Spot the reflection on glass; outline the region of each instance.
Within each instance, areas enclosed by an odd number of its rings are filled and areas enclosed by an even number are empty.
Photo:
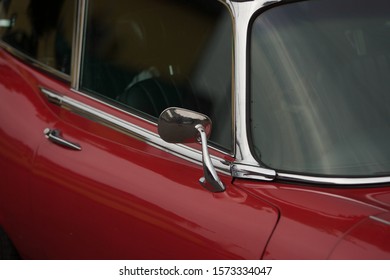
[[[251,122],[250,126],[253,149],[259,161],[268,166],[276,169],[290,172],[336,176],[381,176],[390,174],[390,2],[385,0],[365,1],[346,0],[348,1],[305,1],[279,6],[260,14],[255,20],[252,29],[251,54],[250,112]]]
[[[20,1],[13,0],[9,1],[0,1],[0,36],[2,40],[9,44],[9,45],[41,63],[66,74],[70,74],[71,54],[75,1],[73,0],[38,0]]]
[[[158,123],[158,131],[161,138],[167,142],[172,143],[193,143],[198,142],[199,138],[199,131],[196,127],[200,124],[208,137],[211,130],[211,120],[206,116],[202,114],[196,112],[181,108],[170,107],[162,112],[159,118]]]

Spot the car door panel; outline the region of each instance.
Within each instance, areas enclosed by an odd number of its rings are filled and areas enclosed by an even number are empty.
[[[36,217],[42,224],[42,241],[47,248],[47,258],[139,258],[253,258],[260,257],[261,249],[275,222],[277,215],[272,207],[258,202],[242,191],[231,187],[225,194],[213,194],[203,189],[197,181],[202,172],[200,168],[183,165],[137,150],[121,147],[114,149],[101,149],[105,141],[98,139],[94,142],[82,142],[83,151],[79,152],[70,151],[47,142],[40,146],[36,160],[34,172],[39,180],[34,191],[33,201]],[[252,249],[248,244],[253,242],[259,246]],[[229,185],[229,178],[223,177],[225,184]],[[72,135],[71,129],[67,128],[67,134]],[[242,219],[243,215],[249,219]]]
[[[35,233],[45,252],[39,257],[50,259],[174,259],[178,258],[195,259],[215,259],[260,258],[266,243],[276,223],[278,214],[275,208],[248,195],[245,191],[231,185],[232,177],[225,175],[220,176],[227,187],[227,192],[214,194],[203,188],[198,181],[203,173],[202,165],[195,164],[152,146],[141,140],[127,135],[49,102],[42,94],[38,94],[43,106],[37,111],[44,111],[48,117],[47,128],[58,130],[63,138],[81,146],[81,151],[72,150],[53,143],[41,133],[41,140],[34,162],[31,197],[35,224]],[[88,98],[58,86],[56,91],[88,103]],[[98,108],[113,113],[113,108],[99,104]],[[128,120],[135,118],[122,112],[116,112],[117,115],[127,115]],[[38,83],[46,88],[45,79],[41,79]],[[89,104],[93,105],[97,102],[90,99]],[[148,123],[143,128],[149,128],[152,124]]]

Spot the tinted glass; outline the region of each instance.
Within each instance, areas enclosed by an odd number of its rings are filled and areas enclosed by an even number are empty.
[[[55,0],[4,0],[0,2],[0,35],[3,41],[34,59],[49,66],[67,74],[70,74],[71,54],[72,38],[74,14],[75,0]]]
[[[259,161],[272,168],[291,172],[339,176],[377,176],[390,174],[390,2],[386,0],[372,0],[368,1],[348,0],[340,1],[304,1],[275,7],[266,11],[255,19],[252,27],[251,56],[250,111],[252,148]]]
[[[165,108],[175,106],[194,110],[208,115],[213,121],[213,131],[211,139],[215,143],[230,150],[232,144],[231,101],[231,88],[232,42],[231,19],[226,7],[217,1],[157,0],[117,0],[109,2],[103,0],[89,1],[81,84],[82,89],[99,97],[152,119],[156,119]]]

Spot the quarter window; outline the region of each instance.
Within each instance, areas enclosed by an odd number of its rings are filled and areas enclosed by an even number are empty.
[[[33,59],[45,65],[60,71],[66,74],[70,74],[71,52],[75,0],[10,0],[6,1],[4,0],[0,2],[0,35],[2,40],[14,48]]]
[[[81,89],[91,94],[148,118],[155,119],[167,107],[176,106],[194,110],[209,115],[213,121],[213,132],[211,139],[215,144],[230,150],[232,143],[231,105],[232,41],[231,18],[226,7],[217,1],[157,0],[117,0],[107,5],[107,1],[97,0],[89,2],[82,62]]]

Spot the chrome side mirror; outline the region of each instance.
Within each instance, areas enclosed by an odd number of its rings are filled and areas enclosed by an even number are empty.
[[[200,113],[185,109],[174,107],[170,107],[163,111],[160,116],[158,122],[158,132],[161,138],[167,142],[172,143],[188,143],[201,142],[202,148],[202,159],[204,172],[204,176],[199,180],[202,186],[212,192],[223,192],[225,188],[218,175],[213,165],[208,151],[207,140],[211,132],[212,123],[209,117]]]

